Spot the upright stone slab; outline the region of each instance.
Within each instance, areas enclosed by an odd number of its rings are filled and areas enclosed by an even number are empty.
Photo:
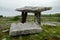
[[[41,24],[40,20],[41,22],[40,18],[42,10],[43,11],[44,11],[52,9],[51,7],[36,7],[26,6],[22,8],[17,8],[16,11],[22,12],[22,19],[21,23],[25,23],[26,21],[27,13],[34,13],[35,14],[36,22],[38,22],[38,24]]]

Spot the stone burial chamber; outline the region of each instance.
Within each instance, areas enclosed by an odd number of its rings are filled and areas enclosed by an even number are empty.
[[[24,35],[28,34],[39,33],[43,30],[42,29],[40,25],[41,25],[41,21],[40,16],[41,16],[41,12],[48,10],[51,10],[53,8],[49,7],[37,7],[25,6],[26,7],[18,8],[15,10],[23,13],[21,15],[22,19],[21,17],[21,22],[17,23],[11,23],[10,31],[9,34],[10,36],[23,35],[24,33]],[[26,24],[27,13],[34,13],[35,21],[33,22],[27,22]]]

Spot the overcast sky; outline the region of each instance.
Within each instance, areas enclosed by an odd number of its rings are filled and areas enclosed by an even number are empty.
[[[52,7],[52,10],[48,11],[41,12],[43,13],[41,14],[46,14],[59,13],[60,11],[60,0],[0,0],[0,15],[9,16],[21,15],[20,14],[20,13],[14,10],[17,8],[23,7],[26,6],[42,6],[40,7],[45,6],[43,7],[48,6]]]

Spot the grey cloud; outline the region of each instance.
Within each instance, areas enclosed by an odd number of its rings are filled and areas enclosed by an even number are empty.
[[[14,15],[20,14],[14,10],[17,9],[15,8],[26,6],[52,6],[53,7],[51,11],[46,11],[46,13],[51,13],[60,12],[60,0],[49,0],[46,2],[47,1],[43,1],[45,2],[44,4],[41,0],[41,3],[40,0],[39,1],[35,0],[36,1],[32,0],[0,0],[0,15],[12,16],[11,15],[13,16]],[[43,13],[44,15],[44,12]]]

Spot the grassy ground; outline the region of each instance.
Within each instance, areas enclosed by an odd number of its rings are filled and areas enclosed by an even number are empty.
[[[4,30],[0,30],[0,40],[4,39],[5,37],[6,39],[7,40],[60,40],[60,26],[52,27],[54,26],[50,27],[52,26],[42,25],[44,26],[41,26],[43,30],[39,33],[37,34],[33,34],[20,36],[12,37],[9,36],[9,31],[5,32],[6,33],[2,32]],[[11,23],[13,22],[11,21],[10,22],[6,21],[2,22],[0,20],[0,24],[5,24],[8,23],[6,24]],[[1,28],[8,29],[9,29],[9,26],[4,26]],[[34,18],[30,18],[26,20],[28,20],[28,22],[33,21],[32,19]],[[0,19],[3,20],[3,18]],[[13,21],[14,22],[15,22],[17,21]],[[44,19],[43,17],[42,19]],[[7,19],[7,18],[6,17],[6,19]],[[9,19],[9,18],[8,17],[8,19]],[[47,19],[48,19],[48,18],[47,17]],[[50,19],[50,18],[49,17],[49,19]]]
[[[1,39],[6,38],[6,40],[60,40],[60,26],[54,27],[52,27],[45,25],[43,27],[42,25],[42,30],[43,28],[42,32],[41,32],[37,34],[33,34],[20,36],[12,37],[9,36],[9,31],[4,33],[3,33],[1,29],[0,31],[0,40],[3,40]]]

